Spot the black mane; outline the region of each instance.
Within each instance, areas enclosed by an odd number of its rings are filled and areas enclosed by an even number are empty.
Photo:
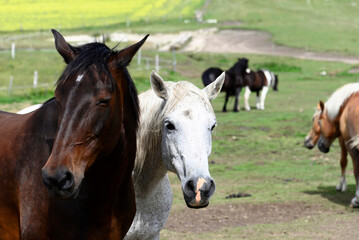
[[[240,58],[231,68],[226,71],[229,72],[233,74],[239,73],[240,74],[244,74],[246,70],[248,67],[248,59],[244,58]]]
[[[112,54],[116,53],[105,45],[106,44],[96,42],[87,44],[77,47],[70,46],[72,50],[76,56],[74,60],[68,64],[66,68],[58,80],[56,85],[61,85],[65,79],[71,78],[75,75],[80,74],[84,72],[92,65],[93,65],[100,71],[108,76],[113,80],[113,79],[108,69],[108,62]]]

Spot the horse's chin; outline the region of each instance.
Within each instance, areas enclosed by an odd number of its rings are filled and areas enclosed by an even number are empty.
[[[304,143],[304,147],[306,147],[308,149],[313,149],[315,145],[308,141],[305,141]]]
[[[322,144],[318,144],[318,148],[321,152],[326,153],[328,153],[330,150],[330,148],[325,146]]]
[[[198,209],[200,208],[204,208],[208,206],[209,205],[209,201],[205,202],[207,203],[201,204],[203,203],[199,204],[196,203],[192,204],[194,203],[190,203],[186,201],[185,201],[188,208]]]
[[[55,199],[66,200],[76,199],[78,197],[82,187],[82,181],[77,188],[73,188],[65,191],[66,190],[59,190],[47,189],[51,197]]]

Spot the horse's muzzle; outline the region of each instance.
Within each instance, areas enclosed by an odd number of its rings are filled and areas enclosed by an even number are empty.
[[[324,142],[319,140],[318,144],[318,148],[320,151],[324,153],[328,153],[330,149],[330,147],[327,147],[324,143]]]
[[[215,190],[215,184],[213,179],[211,178],[207,178],[207,179],[199,177],[200,178],[192,178],[188,180],[185,184],[183,188],[183,192],[184,198],[186,203],[189,208],[201,208],[206,207],[208,206],[210,197],[214,194]]]
[[[70,171],[66,169],[62,169],[57,171],[52,175],[49,174],[49,172],[43,169],[42,172],[42,176],[44,184],[51,196],[55,197],[56,198],[66,199],[71,198],[75,195],[76,195],[75,187],[75,183],[74,176]]]
[[[304,146],[309,149],[311,149],[315,146],[314,145],[309,137],[308,139],[306,138],[304,142]]]

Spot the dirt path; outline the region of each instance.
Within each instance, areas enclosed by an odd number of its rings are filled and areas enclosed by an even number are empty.
[[[224,53],[253,54],[258,54],[278,56],[286,56],[301,59],[344,62],[350,64],[359,64],[359,56],[355,57],[342,55],[333,53],[325,53],[309,51],[302,49],[275,45],[271,40],[271,36],[269,33],[265,32],[249,30],[219,30],[216,28],[207,28],[194,31],[185,31],[178,33],[165,34],[159,33],[155,34],[151,34],[146,43],[148,48],[154,48],[163,51],[167,51],[174,47],[179,49],[180,51]],[[143,37],[143,34],[121,33],[114,33],[110,35],[111,41],[137,41]],[[235,22],[234,25],[239,25],[240,23]]]
[[[210,52],[219,53],[257,54],[280,56],[287,56],[302,59],[306,59],[328,61],[335,61],[353,64],[359,64],[359,57],[344,56],[339,54],[314,52],[303,49],[292,48],[288,47],[275,45],[271,40],[271,36],[269,33],[249,30],[230,30],[214,31],[210,29],[206,31],[205,30],[193,32],[192,40],[184,47],[184,51]]]

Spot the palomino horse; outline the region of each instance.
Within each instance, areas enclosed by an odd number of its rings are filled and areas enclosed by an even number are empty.
[[[325,104],[321,100],[320,103],[321,111],[319,115],[319,122],[321,133],[318,142],[318,148],[323,152],[329,152],[331,145],[335,138],[341,136],[348,152],[352,157],[355,180],[356,180],[356,193],[350,204],[353,207],[359,207],[359,129],[358,123],[359,119],[359,83],[352,83],[344,86],[334,93]]]
[[[240,109],[238,101],[241,90],[245,85],[244,80],[244,76],[248,67],[248,59],[244,58],[240,58],[231,68],[226,71],[225,81],[221,91],[226,92],[226,96],[225,101],[223,108],[223,112],[227,111],[226,107],[229,97],[234,95],[235,97],[234,109],[232,110],[237,113]],[[213,82],[224,71],[219,68],[214,68],[212,67],[205,70],[202,75],[202,79],[204,86],[206,86]]]
[[[33,112],[22,115],[0,112],[0,183],[2,187],[0,194],[0,239],[120,239],[124,237],[132,222],[135,212],[135,197],[131,177],[136,155],[136,134],[139,117],[139,106],[135,87],[126,67],[147,37],[135,44],[120,51],[115,51],[100,43],[92,43],[77,47],[70,46],[59,33],[53,30],[56,48],[67,64],[66,68],[58,81],[54,98]]]
[[[257,98],[256,108],[260,110],[265,110],[265,101],[266,97],[269,87],[272,87],[274,91],[278,91],[278,76],[272,72],[268,70],[264,69],[259,70],[255,72],[248,69],[246,72],[244,79],[245,89],[244,100],[245,110],[250,111],[249,99],[251,92],[256,92]],[[258,96],[261,91],[260,97]]]
[[[152,89],[139,96],[141,112],[140,125],[138,136],[138,145],[135,168],[133,174],[135,187],[137,212],[133,223],[125,239],[159,239],[159,234],[166,222],[171,208],[173,196],[167,174],[167,170],[176,173],[181,182],[184,199],[189,208],[201,208],[207,206],[210,198],[215,190],[214,180],[210,176],[208,166],[208,158],[211,153],[211,134],[216,124],[216,119],[210,101],[216,97],[220,91],[225,78],[224,73],[202,91],[189,82],[164,82],[160,76],[152,71],[151,78]]]
[[[312,127],[309,132],[305,138],[304,142],[304,146],[309,149],[311,149],[316,145],[321,133],[319,123],[319,117],[321,110],[320,104],[317,104],[317,109],[312,118]],[[347,151],[344,140],[340,135],[338,138],[340,144],[341,150],[340,167],[341,165],[341,177],[339,183],[336,187],[336,190],[342,192],[346,191],[347,186],[346,181],[346,174],[345,174],[348,161],[347,156]]]

